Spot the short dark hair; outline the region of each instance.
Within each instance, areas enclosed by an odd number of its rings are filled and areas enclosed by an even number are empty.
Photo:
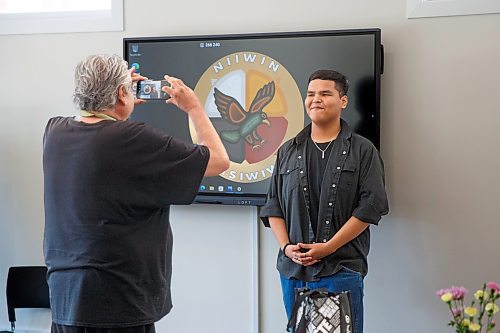
[[[320,80],[327,80],[334,81],[336,89],[341,97],[347,95],[348,89],[348,82],[346,77],[342,74],[334,70],[320,69],[311,74],[309,78],[308,83],[309,83],[313,80],[319,79]]]

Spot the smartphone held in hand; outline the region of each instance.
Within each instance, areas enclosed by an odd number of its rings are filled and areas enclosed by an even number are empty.
[[[144,80],[136,82],[135,97],[139,99],[150,100],[167,100],[170,96],[160,89],[165,86],[170,86],[169,82],[165,80]]]

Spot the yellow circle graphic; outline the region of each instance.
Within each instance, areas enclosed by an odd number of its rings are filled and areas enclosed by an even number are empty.
[[[276,152],[283,143],[296,135],[304,127],[304,112],[301,94],[293,77],[278,61],[264,54],[250,51],[229,54],[221,58],[208,67],[198,81],[194,89],[224,144],[231,160],[230,168],[219,176],[228,180],[241,183],[253,183],[268,179],[272,174],[276,158]],[[199,142],[191,122],[189,122],[190,133],[194,143]]]

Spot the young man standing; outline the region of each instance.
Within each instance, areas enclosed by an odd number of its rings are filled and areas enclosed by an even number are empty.
[[[261,217],[265,225],[271,228],[280,247],[277,264],[280,275],[285,309],[290,319],[296,289],[306,287],[310,289],[326,288],[331,292],[350,291],[355,333],[363,333],[363,279],[367,272],[367,257],[370,245],[369,225],[378,223],[382,216],[388,213],[388,202],[386,196],[383,163],[376,148],[369,140],[351,131],[347,123],[341,119],[341,114],[348,104],[348,85],[345,76],[333,70],[318,70],[310,76],[305,104],[306,110],[312,122],[294,138],[283,144],[279,150],[266,204],[261,211]]]

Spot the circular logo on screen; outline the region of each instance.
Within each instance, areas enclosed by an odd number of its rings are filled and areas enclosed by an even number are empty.
[[[295,135],[304,127],[304,114],[302,97],[295,81],[287,70],[276,60],[263,54],[249,51],[230,54],[214,62],[204,73],[197,82],[195,90],[227,150],[231,161],[230,168],[220,175],[225,179],[242,183],[251,183],[264,180],[272,176],[277,150],[281,144]],[[197,142],[196,134],[190,122],[190,131],[193,141]]]

